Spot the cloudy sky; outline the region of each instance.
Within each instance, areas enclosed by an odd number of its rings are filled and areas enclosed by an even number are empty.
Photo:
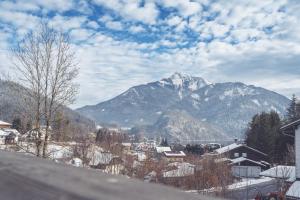
[[[294,0],[192,0],[75,0],[0,0],[0,71],[5,74],[9,73],[13,78],[13,72],[8,54],[8,50],[13,41],[21,39],[30,30],[34,30],[41,19],[47,19],[52,26],[70,33],[73,44],[77,50],[77,56],[80,69],[80,75],[76,81],[80,84],[80,91],[77,102],[72,107],[98,103],[115,96],[132,86],[145,83],[167,77],[176,71],[202,77],[211,82],[239,81],[267,88],[290,97],[292,93],[300,94],[300,0]]]

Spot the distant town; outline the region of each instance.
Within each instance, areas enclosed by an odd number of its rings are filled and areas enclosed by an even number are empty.
[[[58,141],[51,127],[48,142],[46,158],[59,163],[63,163],[77,167],[94,169],[106,173],[125,176],[139,179],[145,182],[158,183],[180,188],[186,192],[213,195],[234,199],[239,199],[257,197],[257,195],[268,192],[269,197],[283,198],[288,190],[289,186],[299,188],[292,183],[297,183],[299,172],[299,166],[295,167],[291,159],[287,164],[289,165],[279,165],[271,162],[270,156],[263,152],[249,146],[242,140],[234,139],[231,143],[226,145],[218,143],[194,144],[183,145],[178,143],[169,143],[167,139],[161,137],[155,138],[139,137],[136,135],[128,135],[125,130],[114,128],[101,128],[99,126],[97,131],[73,140],[65,141]],[[0,148],[3,150],[20,153],[30,156],[36,156],[36,146],[35,142],[38,137],[38,133],[34,127],[23,134],[16,130],[20,128],[19,120],[15,120],[12,124],[0,120]],[[292,133],[300,123],[300,119],[290,124],[283,126],[282,130],[286,131],[288,135]],[[45,138],[45,129],[41,126],[41,137]],[[295,193],[287,193],[292,196]]]

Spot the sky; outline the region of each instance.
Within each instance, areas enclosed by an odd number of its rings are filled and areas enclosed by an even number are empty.
[[[289,97],[294,93],[300,97],[300,0],[294,0],[169,0],[18,0],[0,0],[0,70],[2,74],[8,74],[13,77],[14,72],[8,54],[13,42],[21,40],[28,31],[36,29],[41,19],[48,21],[51,26],[58,30],[62,30],[69,33],[71,37],[72,45],[76,51],[80,72],[76,82],[80,84],[79,94],[73,108],[88,105],[96,104],[116,96],[133,86],[146,83],[168,77],[175,72],[179,72],[202,77],[210,82],[233,82],[238,81],[266,88],[277,92]]]

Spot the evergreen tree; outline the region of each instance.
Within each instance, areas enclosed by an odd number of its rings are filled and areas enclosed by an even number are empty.
[[[281,135],[280,132],[281,121],[279,116],[276,112],[272,111],[270,113],[266,113],[264,112],[260,114],[258,114],[253,117],[248,129],[246,133],[246,144],[249,146],[259,150],[267,154],[272,162],[276,162],[281,158],[284,151],[280,151],[283,149],[277,149],[281,146],[279,144],[278,146],[278,141]],[[277,154],[279,153],[280,155]]]
[[[20,132],[22,128],[22,123],[20,118],[14,118],[12,124],[12,128],[18,130]]]
[[[287,121],[290,122],[295,120],[299,118],[300,116],[300,104],[297,100],[296,96],[293,94],[289,107],[287,109]]]
[[[163,138],[161,143],[160,146],[166,146],[164,147],[168,146],[168,142],[166,138]]]

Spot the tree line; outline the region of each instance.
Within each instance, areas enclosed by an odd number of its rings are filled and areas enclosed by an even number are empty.
[[[284,124],[291,122],[300,118],[300,102],[298,102],[296,97],[297,96],[293,95],[289,106],[288,106],[286,114],[282,120],[279,115],[276,111],[267,112],[263,112],[254,116],[249,124],[248,128],[246,132],[246,137],[245,141],[247,145],[268,154],[271,163],[282,164],[294,164],[293,153],[293,138],[282,134],[279,128]]]

